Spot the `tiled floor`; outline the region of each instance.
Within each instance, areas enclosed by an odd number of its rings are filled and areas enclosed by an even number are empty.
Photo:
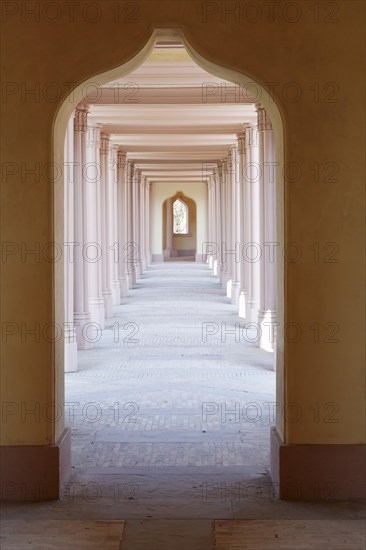
[[[79,353],[79,372],[66,375],[66,402],[80,404],[73,407],[76,416],[67,415],[73,438],[73,465],[77,471],[87,473],[89,468],[192,466],[198,467],[219,466],[244,466],[265,472],[269,462],[269,427],[275,421],[270,415],[275,398],[275,374],[272,369],[273,356],[247,341],[252,335],[243,332],[244,321],[236,316],[236,309],[225,296],[217,279],[212,276],[206,265],[200,263],[174,262],[151,265],[121,306],[115,308],[115,317],[94,349]]]

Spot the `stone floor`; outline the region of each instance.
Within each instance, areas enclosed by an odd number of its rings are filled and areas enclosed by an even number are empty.
[[[243,331],[243,323],[225,295],[217,278],[213,277],[205,264],[189,262],[153,263],[139,280],[122,305],[115,308],[115,315],[93,349],[79,353],[79,372],[66,374],[66,420],[72,431],[73,473],[71,481],[64,487],[63,498],[58,502],[9,504],[4,507],[3,518],[45,519],[114,520],[127,519],[122,550],[187,548],[200,550],[212,548],[212,519],[360,519],[363,515],[363,504],[331,502],[299,503],[279,501],[269,475],[269,429],[274,423],[275,379],[272,354],[258,350],[255,331]]]
[[[174,263],[154,264],[142,277],[121,306],[115,308],[115,317],[93,350],[79,352],[79,372],[66,375],[67,419],[73,433],[73,463],[75,472],[86,473],[92,468],[151,467],[216,467],[243,466],[264,472],[269,465],[268,447],[271,406],[274,402],[275,374],[272,369],[273,355],[259,350],[255,344],[247,341],[250,335],[235,329],[235,323],[240,321],[216,279],[210,273],[206,265],[199,263]]]

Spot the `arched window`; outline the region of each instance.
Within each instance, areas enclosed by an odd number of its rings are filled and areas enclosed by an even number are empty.
[[[188,234],[188,230],[189,212],[188,207],[182,200],[178,198],[173,204],[173,221],[174,219],[173,228],[174,234]]]

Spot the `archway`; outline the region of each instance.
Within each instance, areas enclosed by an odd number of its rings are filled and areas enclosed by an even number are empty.
[[[261,86],[245,76],[229,69],[218,66],[204,59],[189,45],[180,31],[162,31],[156,30],[139,55],[129,62],[98,77],[93,77],[93,82],[100,84],[109,82],[114,78],[123,74],[127,74],[139,65],[148,54],[155,42],[162,37],[180,39],[196,63],[209,72],[239,85],[247,91],[248,96],[254,101],[259,101],[267,110],[271,118],[276,134],[276,176],[277,186],[276,190],[277,224],[277,239],[279,243],[278,251],[282,251],[283,237],[283,130],[279,111],[269,94]],[[65,121],[72,111],[82,98],[82,85],[74,91],[74,99],[71,105],[64,102],[58,114],[55,126],[55,162],[63,166],[63,149],[61,145],[65,132]],[[283,325],[283,310],[284,280],[282,255],[278,253],[277,264],[277,321]],[[283,375],[283,343],[279,333],[277,344],[277,401],[282,402],[283,387],[282,383]],[[63,193],[56,193],[54,209],[55,215],[55,236],[62,232],[62,222],[60,218],[60,197]],[[60,348],[56,354],[59,397],[62,398],[62,384],[59,377],[63,371],[62,358],[62,352]],[[62,297],[60,294],[55,301],[56,319],[62,319]],[[55,278],[56,288],[58,282],[62,280],[62,275],[58,265],[55,271]],[[281,417],[279,419],[279,430],[282,431]],[[253,83],[256,87],[253,93]],[[90,81],[86,81],[84,86]]]
[[[162,237],[163,241],[163,255],[165,261],[180,260],[190,260],[194,261],[197,253],[197,223],[199,223],[195,201],[191,198],[186,196],[181,192],[177,192],[175,195],[165,200],[163,204],[162,214],[163,218],[163,233]]]

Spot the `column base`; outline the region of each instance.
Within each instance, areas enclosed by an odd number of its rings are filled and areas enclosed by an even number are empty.
[[[163,254],[152,254],[151,260],[153,261],[151,262],[162,262],[164,261],[164,257]]]
[[[106,290],[102,292],[102,293],[104,304],[105,315],[105,319],[109,319],[113,318],[113,298],[111,290]]]
[[[112,304],[115,305],[120,305],[120,288],[119,281],[117,280],[113,280],[111,283],[112,300]]]
[[[96,298],[89,301],[90,307],[91,321],[97,323],[101,330],[102,329],[103,329],[105,325],[105,310],[104,303],[103,299],[100,299]]]
[[[241,289],[239,293],[238,306],[238,316],[244,319],[246,319],[248,306],[247,301],[247,293],[245,290]]]
[[[129,284],[129,288],[132,289],[136,283],[137,279],[135,268],[128,273]]]
[[[239,304],[240,284],[239,282],[232,282],[231,289],[231,302],[233,305],[237,305]]]
[[[226,272],[221,272],[220,281],[221,281],[221,285],[224,291],[227,292],[227,285],[230,278],[229,274]]]
[[[275,332],[276,326],[275,327],[276,317],[276,312],[271,310],[264,311],[258,311],[258,322],[261,331],[259,345],[260,348],[266,351],[273,352],[274,348],[274,344],[276,336]]]
[[[129,287],[129,283],[127,275],[123,277],[119,278],[120,294],[120,299],[121,299],[127,296]]]
[[[259,305],[259,301],[249,300],[247,302],[247,313],[246,322],[257,323],[258,323]]]
[[[226,289],[225,287],[226,292],[226,296],[231,300],[232,294],[232,280],[230,276],[229,277],[226,282]]]
[[[276,428],[271,428],[271,474],[273,482],[278,485],[279,498],[286,500],[309,501],[362,500],[366,498],[366,444],[304,444],[288,445],[283,443]]]
[[[76,334],[71,340],[69,336],[65,337],[64,356],[64,368],[65,372],[75,372],[78,370],[77,359],[77,349]]]
[[[203,263],[207,263],[207,256],[202,254],[195,254],[195,261],[198,262]]]
[[[89,323],[91,323],[91,317],[89,312],[84,312],[80,313],[74,313],[75,335],[76,333],[77,349],[81,350],[93,349],[93,341],[95,334],[95,327]]]
[[[35,446],[6,446],[0,447],[0,466],[1,488],[0,499],[4,501],[42,501],[59,499],[62,494],[62,486],[71,477],[71,432],[67,427],[55,445]]]
[[[219,276],[220,270],[220,266],[217,260],[215,259],[213,262],[213,275],[215,276]]]

